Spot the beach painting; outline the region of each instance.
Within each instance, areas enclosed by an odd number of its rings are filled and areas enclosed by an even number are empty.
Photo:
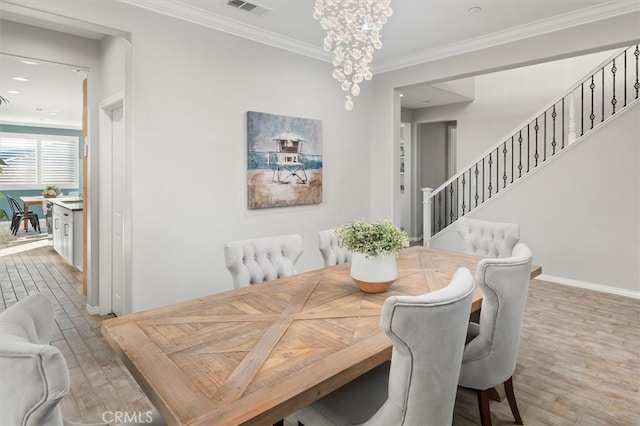
[[[322,202],[322,124],[321,120],[294,117],[249,111],[247,115],[248,162],[247,179],[248,209],[255,209],[313,204]]]

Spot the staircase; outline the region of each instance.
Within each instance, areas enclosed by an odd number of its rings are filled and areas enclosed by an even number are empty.
[[[640,49],[637,44],[618,52],[592,71],[576,85],[562,95],[554,102],[537,112],[521,126],[494,145],[435,190],[423,188],[423,242],[428,247],[432,238],[464,216],[515,184],[521,179],[561,154],[568,146],[580,142],[582,138],[612,119],[623,110],[638,102],[640,89],[639,72]]]

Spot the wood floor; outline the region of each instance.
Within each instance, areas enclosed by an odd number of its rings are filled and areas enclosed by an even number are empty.
[[[516,372],[513,382],[521,414],[526,425],[640,425],[640,301],[533,280],[530,288]],[[62,402],[63,415],[70,420],[85,422],[100,422],[104,412],[118,411],[132,413],[147,409],[151,405],[128,372],[117,361],[113,353],[100,334],[100,321],[106,317],[88,315],[85,310],[85,301],[81,294],[81,273],[64,261],[42,238],[32,234],[27,239],[22,230],[18,240],[8,234],[8,222],[0,222],[0,312],[31,293],[41,292],[51,299],[55,307],[56,322],[52,344],[62,351],[69,367],[71,379],[71,392]],[[478,425],[479,421],[475,393],[460,388],[456,404],[453,424],[457,426]],[[491,412],[494,425],[514,424],[506,401],[491,401]],[[286,425],[295,425],[295,417],[286,418]]]

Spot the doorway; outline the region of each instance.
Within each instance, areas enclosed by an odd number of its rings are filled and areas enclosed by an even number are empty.
[[[118,94],[100,103],[100,113],[99,117],[100,139],[103,145],[101,149],[101,165],[107,168],[110,172],[106,174],[101,186],[105,194],[110,194],[101,199],[105,206],[101,210],[106,212],[110,220],[103,222],[101,245],[100,300],[100,312],[112,312],[121,317],[125,312],[124,284],[126,279],[125,228],[124,212],[125,204],[125,185],[124,178],[126,173],[124,95]]]
[[[415,204],[415,228],[418,234],[424,237],[423,222],[423,200],[422,188],[428,188],[437,189],[457,172],[457,124],[454,120],[428,123],[416,123],[415,153],[417,166],[412,178],[416,183],[414,192]]]

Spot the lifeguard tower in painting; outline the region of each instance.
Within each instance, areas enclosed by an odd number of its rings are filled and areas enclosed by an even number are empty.
[[[308,179],[302,159],[303,155],[303,145],[306,140],[300,136],[288,131],[279,134],[271,138],[275,143],[276,151],[270,151],[268,156],[270,163],[273,159],[271,154],[275,154],[275,164],[272,163],[274,170],[272,181],[280,183],[287,183],[291,178],[295,178],[301,183],[305,184]]]

